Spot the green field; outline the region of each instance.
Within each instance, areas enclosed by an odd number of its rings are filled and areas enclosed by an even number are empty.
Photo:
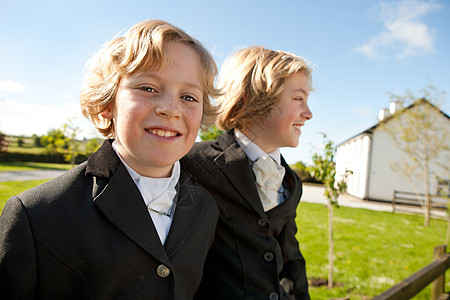
[[[35,147],[32,137],[6,136],[5,140],[9,143],[7,152],[18,153],[44,154],[48,153],[46,147]],[[86,145],[87,141],[85,140],[83,141],[78,141],[78,152],[83,153],[86,149]],[[18,141],[20,137],[24,143],[20,147]],[[102,139],[97,139],[100,146],[102,143]]]
[[[44,180],[18,181],[14,181],[0,182],[0,210],[3,210],[4,205],[11,196],[16,195],[37,185],[45,182],[50,179],[46,179]],[[74,167],[69,164],[38,163],[24,163],[16,162],[12,163],[6,162],[0,162],[0,172],[4,172],[34,170],[68,170]]]
[[[69,164],[44,163],[33,163],[31,162],[27,163],[13,162],[15,163],[4,162],[0,162],[0,172],[9,171],[16,171],[37,170],[68,170],[72,168],[73,168],[73,166]]]
[[[11,196],[16,195],[22,192],[31,188],[47,181],[48,181],[48,179],[46,180],[42,180],[20,181],[16,181],[0,182],[0,209],[3,210],[3,208],[6,202]]]
[[[310,288],[311,299],[326,299],[349,296],[353,299],[368,299],[379,294],[432,262],[434,247],[444,243],[447,224],[444,220],[432,219],[429,227],[425,228],[423,224],[423,216],[419,215],[395,214],[388,212],[379,212],[362,209],[340,207],[335,210],[334,226],[335,248],[335,257],[334,280],[339,286],[330,290],[326,286]],[[307,203],[301,203],[298,208],[297,223],[299,229],[298,238],[300,242],[300,247],[306,261],[308,278],[327,278],[328,267],[327,209],[324,205]],[[417,295],[412,299],[431,299],[430,286]],[[447,270],[446,291],[450,289],[449,272]]]
[[[21,137],[23,141],[23,145],[19,148],[18,141],[19,137],[7,136],[6,139],[9,143],[7,152],[31,153],[39,154],[41,153],[45,153],[46,148],[42,147],[36,147],[33,145],[33,141],[31,137]]]

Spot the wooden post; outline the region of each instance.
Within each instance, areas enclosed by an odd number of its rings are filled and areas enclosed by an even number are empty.
[[[445,274],[445,270],[443,273],[432,282],[431,292],[432,300],[437,300],[444,292]],[[446,245],[441,245],[436,247],[435,246],[433,261],[434,261],[438,260],[441,256],[445,254],[446,250]]]
[[[395,213],[396,197],[396,192],[395,189],[393,193],[392,208],[392,212]]]

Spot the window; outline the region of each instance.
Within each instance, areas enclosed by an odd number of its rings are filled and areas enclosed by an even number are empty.
[[[444,180],[440,179],[438,180],[437,191],[437,195],[443,196],[446,197],[450,197],[450,180]]]

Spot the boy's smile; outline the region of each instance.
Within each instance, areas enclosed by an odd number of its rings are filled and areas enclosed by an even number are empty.
[[[305,125],[303,124],[294,124],[294,126],[293,124],[294,128],[298,130],[300,134],[301,132],[301,126]]]
[[[141,175],[149,177],[164,177],[169,176],[174,163],[186,154],[190,150],[194,143],[199,129],[203,111],[203,93],[201,75],[202,70],[199,56],[190,46],[169,42],[163,49],[168,63],[159,70],[141,70],[121,79],[113,107],[102,113],[104,117],[114,118],[117,148],[122,159],[133,169]]]
[[[179,133],[174,131],[161,129],[146,129],[146,131],[154,135],[156,135],[160,137],[164,137],[167,138],[177,136],[179,135]]]

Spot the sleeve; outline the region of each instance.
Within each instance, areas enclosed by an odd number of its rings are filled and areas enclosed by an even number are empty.
[[[309,300],[310,298],[308,290],[308,283],[306,273],[306,267],[304,258],[300,251],[299,245],[295,235],[297,231],[297,227],[295,223],[295,215],[289,219],[282,232],[283,238],[282,249],[284,257],[284,262],[283,269],[280,276],[281,283],[287,292],[295,295],[295,299]]]
[[[2,296],[6,299],[34,299],[35,295],[37,276],[37,271],[35,250],[33,236],[25,210],[22,203],[18,197],[14,196],[8,200],[0,217],[0,283]]]

